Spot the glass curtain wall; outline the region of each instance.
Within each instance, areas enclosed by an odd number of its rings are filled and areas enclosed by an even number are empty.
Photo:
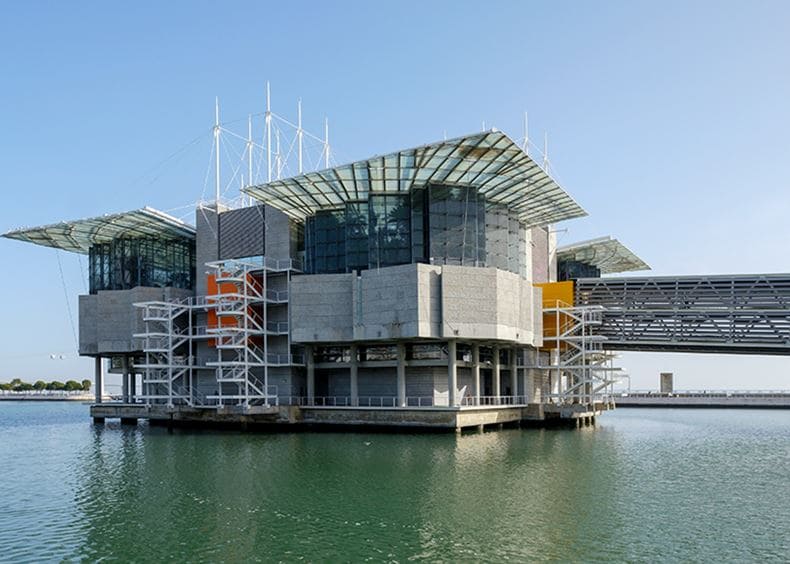
[[[344,217],[345,213],[343,209],[337,210],[320,211],[306,220],[305,235],[307,271],[317,273],[341,273],[346,272],[345,242],[345,224]]]
[[[486,261],[485,218],[484,200],[474,188],[453,186],[431,185],[429,189],[428,216],[429,234],[428,241],[430,261],[435,264],[453,264],[477,266],[484,266]]]
[[[346,255],[346,271],[358,270],[358,271],[367,269],[369,264],[369,206],[367,202],[350,202],[346,205],[345,214]]]
[[[558,260],[558,280],[560,281],[573,280],[581,278],[599,278],[601,275],[600,269],[592,265],[573,260]]]
[[[487,205],[484,197],[473,187],[438,185],[430,185],[425,188],[414,189],[409,193],[371,193],[367,202],[348,202],[342,209],[320,211],[305,221],[305,235],[306,273],[342,273],[418,262],[496,267],[526,276],[526,231],[515,213],[500,205]]]
[[[411,218],[410,199],[408,194],[371,194],[369,198],[369,235],[368,239],[369,259],[369,269],[403,264],[411,263],[411,249],[410,228]]]
[[[89,251],[89,290],[92,295],[101,290],[123,290],[133,288],[137,286],[194,289],[195,267],[195,241],[179,240],[164,240],[144,238],[117,239],[109,243],[93,245]]]

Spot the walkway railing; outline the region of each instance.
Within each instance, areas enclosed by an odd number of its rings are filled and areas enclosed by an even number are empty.
[[[319,407],[354,407],[387,408],[399,407],[397,397],[391,396],[359,396],[355,405],[350,396],[316,396],[310,399],[305,396],[280,396],[280,405],[289,405]],[[460,407],[494,406],[522,406],[528,404],[526,396],[481,396],[479,399],[469,396],[461,400]],[[405,401],[405,407],[413,408],[450,407],[447,397],[423,396],[406,396]]]

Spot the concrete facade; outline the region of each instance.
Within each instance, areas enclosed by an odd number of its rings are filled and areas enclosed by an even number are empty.
[[[541,291],[519,275],[501,270],[461,266],[410,264],[354,274],[330,274],[295,276],[291,284],[291,332],[293,341],[299,343],[335,343],[352,341],[369,342],[409,339],[456,339],[493,340],[535,347],[542,345]]]

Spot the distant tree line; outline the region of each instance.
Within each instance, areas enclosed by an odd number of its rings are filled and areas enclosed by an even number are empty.
[[[69,380],[64,383],[59,381],[46,382],[40,379],[33,384],[21,381],[18,377],[7,383],[0,383],[0,390],[7,391],[16,391],[20,392],[31,391],[41,391],[45,390],[56,391],[89,391],[92,385],[92,381],[87,379],[81,381]]]

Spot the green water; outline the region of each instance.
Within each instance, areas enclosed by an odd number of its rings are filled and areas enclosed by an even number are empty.
[[[790,559],[790,411],[714,410],[621,410],[602,416],[597,427],[579,430],[509,430],[462,436],[327,433],[249,434],[230,432],[175,432],[149,427],[92,426],[84,405],[2,402],[0,410],[0,560],[7,561],[299,561],[507,561],[757,561]]]

